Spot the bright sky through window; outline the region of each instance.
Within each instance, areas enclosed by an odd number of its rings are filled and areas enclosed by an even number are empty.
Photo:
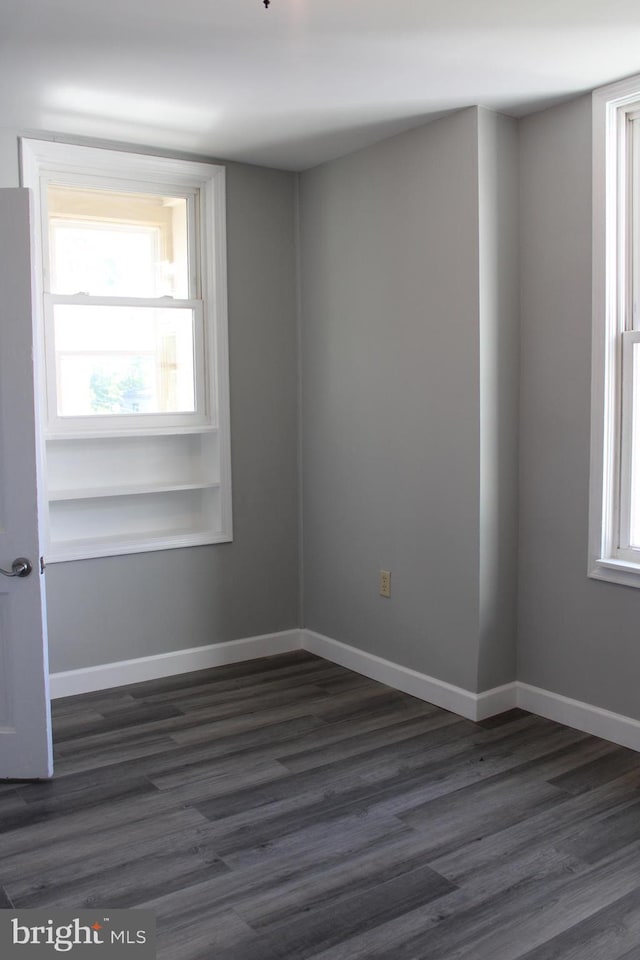
[[[57,391],[57,414],[62,417],[187,412],[195,411],[194,352],[194,311],[167,306],[152,308],[131,302],[137,299],[188,298],[187,200],[146,194],[125,194],[52,185],[48,187],[50,284],[52,294],[98,298],[119,298],[127,303],[56,303],[53,328]]]

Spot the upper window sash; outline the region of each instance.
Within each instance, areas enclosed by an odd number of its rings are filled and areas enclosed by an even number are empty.
[[[177,183],[168,182],[163,183],[104,176],[64,173],[52,171],[42,173],[39,178],[40,184],[41,235],[42,239],[42,280],[44,293],[51,293],[51,263],[49,227],[49,212],[47,198],[47,187],[51,185],[126,193],[165,196],[184,199],[187,205],[187,258],[189,273],[189,299],[203,299],[203,283],[200,274],[200,265],[202,258],[199,227],[200,219],[200,206],[203,201],[197,187],[187,188]]]
[[[640,166],[640,109],[628,115],[628,130],[627,134],[630,153],[628,187],[630,199],[629,205],[631,220],[629,233],[628,252],[629,298],[627,310],[628,323],[627,329],[640,330]]]

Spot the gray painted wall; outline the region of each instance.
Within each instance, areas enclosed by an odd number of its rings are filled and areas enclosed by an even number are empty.
[[[304,626],[467,689],[482,690],[514,679],[516,658],[518,337],[517,122],[474,107],[303,174],[301,184]],[[378,597],[378,569],[392,570],[392,599]]]
[[[640,676],[640,590],[587,579],[588,498],[590,427],[591,266],[591,98],[586,97],[524,119],[520,125],[521,187],[521,315],[520,557],[518,677],[523,681],[640,719],[638,680]]]
[[[518,128],[517,121],[481,108],[478,112],[479,252],[480,476],[480,543],[479,548],[480,572],[478,677],[477,689],[481,691],[513,681],[516,674],[518,495],[519,296],[518,275]]]
[[[466,110],[301,175],[303,494],[305,627],[473,691],[477,681],[479,496],[478,240],[477,111]],[[392,570],[392,599],[378,596],[378,570]]]
[[[298,504],[297,359],[295,281],[295,178],[292,174],[235,164],[227,166],[227,193],[231,407],[234,543],[50,565],[47,571],[50,664],[54,672],[230,640],[298,626]],[[0,137],[0,186],[18,185],[16,131],[4,131]]]
[[[307,627],[469,689],[482,689],[513,678],[513,602],[518,597],[518,677],[526,682],[639,718],[639,591],[587,579],[591,300],[591,98],[582,98],[519,121],[520,364],[514,315],[517,271],[514,122],[477,109],[465,111],[309,172],[301,178],[303,449],[305,612]],[[235,543],[225,545],[51,566],[48,572],[52,668],[61,670],[298,626],[297,419],[293,176],[234,164],[229,168],[230,319]],[[16,131],[0,131],[0,186],[18,183]],[[518,581],[512,561],[516,534],[513,472],[520,457]],[[378,569],[392,569],[392,599],[377,597]],[[520,382],[519,451],[514,430]]]

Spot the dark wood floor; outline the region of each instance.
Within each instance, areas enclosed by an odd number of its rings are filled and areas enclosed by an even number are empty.
[[[156,912],[161,960],[609,960],[640,960],[640,755],[518,710],[477,725],[301,652],[54,702],[56,775],[52,782],[35,784],[0,783],[0,907],[146,907]]]

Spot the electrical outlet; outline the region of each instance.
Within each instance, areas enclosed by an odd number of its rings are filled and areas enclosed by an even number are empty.
[[[379,592],[381,597],[389,598],[391,591],[391,575],[390,571],[384,570],[380,570],[379,577]]]

